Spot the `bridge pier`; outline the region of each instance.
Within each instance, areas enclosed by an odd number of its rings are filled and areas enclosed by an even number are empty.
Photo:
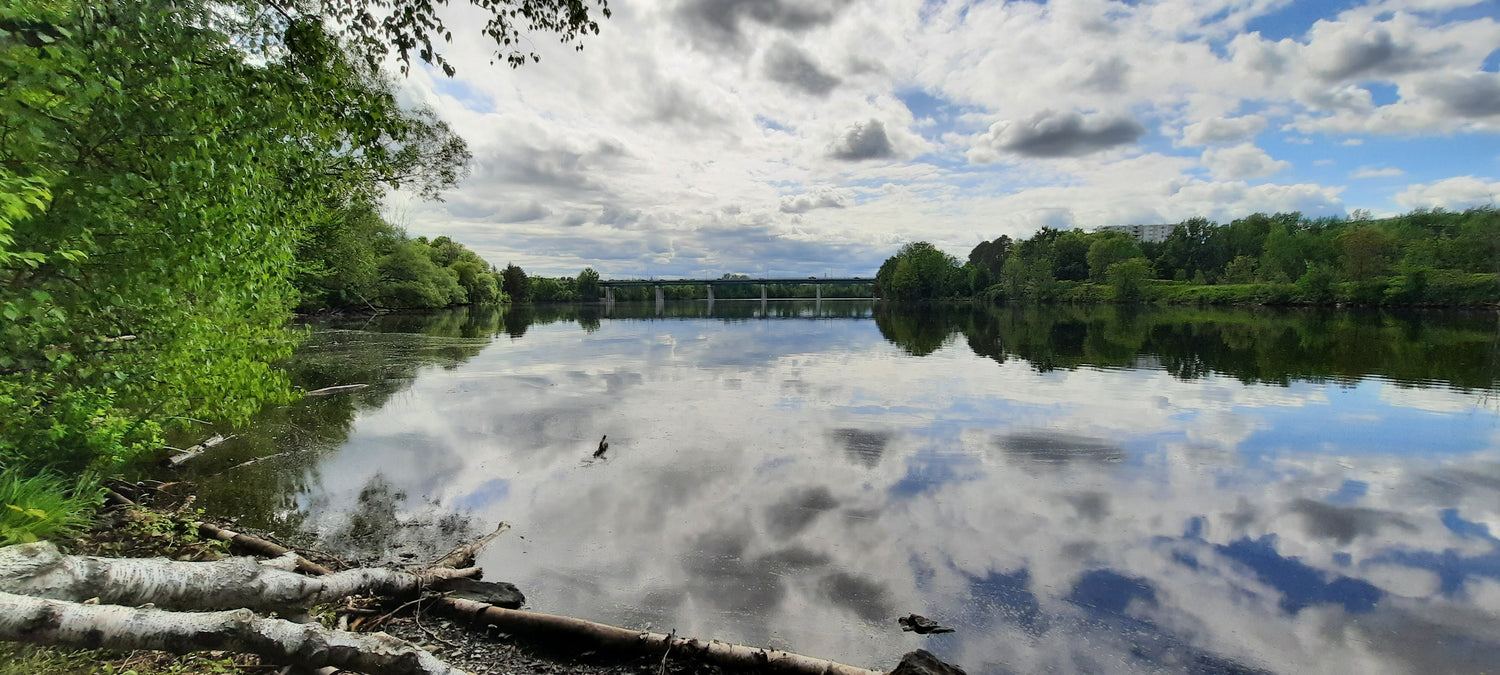
[[[709,303],[711,303],[715,300],[713,284],[706,284],[707,294],[706,296]]]
[[[822,297],[822,284],[815,284],[816,294],[816,300],[821,303]]]
[[[664,303],[664,295],[663,288],[660,284],[654,287],[655,293],[655,302],[659,304]]]
[[[762,303],[765,303],[767,299],[767,284],[760,284],[761,297]]]

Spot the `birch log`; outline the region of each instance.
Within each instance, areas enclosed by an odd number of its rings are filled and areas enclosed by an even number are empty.
[[[192,459],[205,452],[209,449],[215,447],[229,439],[221,435],[217,434],[212,437],[202,442],[176,454],[168,460],[168,464],[173,467],[178,466]]]
[[[412,572],[372,568],[355,569],[312,578],[288,570],[297,563],[293,553],[268,563],[258,563],[254,558],[242,557],[206,562],[183,562],[161,558],[124,559],[63,555],[49,542],[0,547],[0,592],[77,602],[96,597],[103,604],[136,605],[150,603],[163,608],[190,610],[240,608],[273,611],[304,608],[355,594],[408,595],[444,579],[472,577],[479,573],[478,567],[461,570],[435,569]]]
[[[282,662],[313,668],[329,666],[376,675],[466,675],[428,653],[404,641],[379,633],[365,635],[325,629],[320,626],[259,617],[247,609],[200,613],[185,613],[107,605],[83,604],[0,592],[0,640],[95,648],[131,650],[150,649],[181,653],[202,650],[222,650],[254,653]]]

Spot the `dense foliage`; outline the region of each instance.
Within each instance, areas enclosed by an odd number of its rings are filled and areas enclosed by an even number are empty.
[[[1178,223],[1164,242],[1142,243],[1121,232],[1042,229],[1026,240],[1014,241],[1005,236],[975,246],[964,266],[924,242],[906,245],[882,266],[877,285],[882,298],[907,300],[960,297],[1013,302],[1078,301],[1319,304],[1336,302],[1371,305],[1476,305],[1500,303],[1500,212],[1488,207],[1459,212],[1421,211],[1376,221],[1358,213],[1349,219],[1307,219],[1296,213],[1256,214],[1222,225],[1197,217]]]
[[[0,7],[0,299],[0,468],[74,472],[160,446],[165,431],[201,420],[241,423],[263,404],[290,398],[288,379],[271,364],[290,352],[282,324],[298,301],[352,304],[356,299],[414,306],[500,299],[487,264],[450,241],[409,240],[379,220],[371,206],[392,186],[433,197],[464,175],[465,147],[431,111],[403,109],[376,64],[388,48],[436,60],[421,31],[400,22],[369,29],[342,22],[379,3],[349,0],[276,4],[258,2],[21,0]],[[583,3],[559,0],[484,3],[495,18],[486,30],[510,54],[517,8],[525,8],[524,21],[569,39],[593,27]],[[400,0],[419,17],[432,9],[429,0]]]
[[[299,308],[304,311],[345,308],[364,309],[429,309],[464,304],[490,304],[509,300],[500,288],[498,275],[490,264],[468,248],[446,237],[413,239],[381,218],[373,205],[358,202],[345,209],[341,216],[315,229],[298,250],[296,288],[299,294]]]

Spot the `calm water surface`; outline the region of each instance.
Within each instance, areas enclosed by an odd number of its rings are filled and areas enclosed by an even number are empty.
[[[722,302],[599,310],[464,311],[315,327],[291,366],[302,387],[365,382],[370,388],[278,409],[190,469],[208,506],[244,522],[368,560],[421,560],[504,519],[515,527],[481,555],[489,577],[516,582],[535,609],[628,626],[783,648],[875,668],[890,668],[904,651],[923,646],[975,673],[1036,672],[1493,672],[1500,660],[1500,321],[1494,313],[1404,315],[1094,308],[889,310],[863,302]],[[912,611],[958,630],[930,638],[901,633],[894,618]],[[604,433],[612,443],[606,462],[588,459]]]

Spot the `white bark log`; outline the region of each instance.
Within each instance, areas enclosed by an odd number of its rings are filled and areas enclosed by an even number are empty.
[[[254,558],[243,557],[207,562],[185,562],[162,559],[121,559],[64,555],[48,542],[0,547],[0,592],[78,602],[97,597],[100,603],[131,606],[149,603],[168,609],[212,609],[247,608],[265,611],[284,611],[303,608],[356,594],[401,595],[413,594],[426,585],[444,579],[478,575],[478,567],[462,570],[436,569],[411,572],[382,569],[355,569],[315,578],[277,568],[295,564],[295,556],[270,564],[258,564]]]
[[[229,439],[221,435],[217,434],[212,437],[199,444],[193,446],[171,457],[168,461],[169,465],[175,467],[192,459]]]
[[[321,396],[358,390],[370,386],[362,383],[360,384],[340,385],[327,387],[305,393],[308,396]]]
[[[465,675],[430,654],[403,641],[381,633],[364,635],[325,629],[316,625],[257,617],[248,609],[201,613],[186,613],[105,605],[87,605],[0,592],[0,640],[83,647],[130,650],[149,649],[181,653],[202,650],[222,650],[254,653],[282,662],[310,668],[329,666],[377,675]]]

